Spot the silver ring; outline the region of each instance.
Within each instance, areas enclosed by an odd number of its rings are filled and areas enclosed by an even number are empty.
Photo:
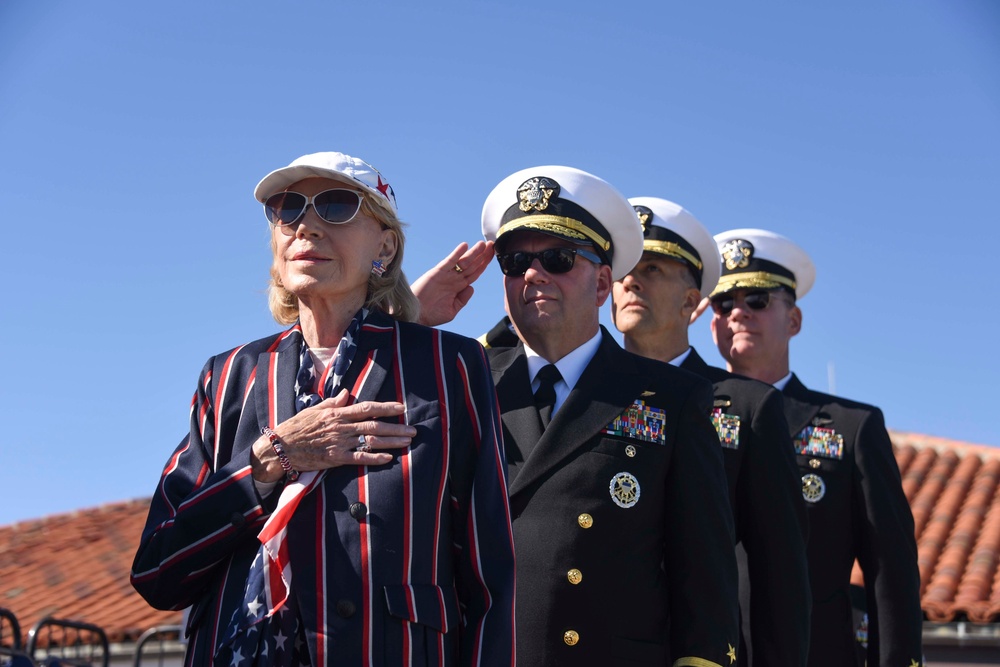
[[[371,446],[367,443],[366,438],[364,434],[360,434],[358,437],[358,445],[355,449],[362,452],[368,452],[371,450]]]

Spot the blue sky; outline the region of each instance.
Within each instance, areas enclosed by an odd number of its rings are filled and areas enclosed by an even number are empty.
[[[4,261],[9,287],[0,335],[1,524],[152,494],[163,463],[184,432],[197,374],[208,356],[278,330],[266,307],[267,226],[251,191],[261,176],[304,153],[336,149],[368,160],[392,182],[408,232],[405,269],[415,279],[461,241],[478,240],[482,202],[495,184],[518,168],[563,163],[601,175],[628,196],[661,196],[686,206],[714,233],[738,227],[765,227],[786,235],[808,249],[817,264],[816,288],[801,301],[805,329],[792,343],[792,368],[810,385],[882,406],[890,428],[1000,446],[992,381],[997,375],[997,307],[980,296],[995,297],[1000,145],[1000,10],[992,0],[810,3],[516,1],[498,2],[89,2],[6,0],[0,3],[0,190],[5,206]],[[502,316],[501,277],[494,265],[480,281],[473,302],[449,328],[476,336]],[[705,320],[692,328],[692,342],[710,362],[719,363]]]

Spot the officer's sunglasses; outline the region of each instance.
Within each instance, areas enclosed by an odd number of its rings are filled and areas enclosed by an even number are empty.
[[[761,311],[767,308],[772,298],[773,291],[761,290],[749,291],[743,294],[742,300],[746,307],[755,311]],[[710,302],[713,310],[716,314],[724,316],[729,315],[735,307],[737,301],[735,293],[731,292],[710,298]]]
[[[268,222],[276,226],[286,226],[297,222],[304,214],[311,203],[317,215],[326,222],[333,224],[344,224],[353,219],[359,211],[363,195],[353,190],[342,188],[334,188],[316,194],[310,197],[291,191],[277,193],[266,199],[263,206]]]
[[[577,254],[596,264],[602,264],[601,259],[596,254],[586,250],[561,247],[548,249],[538,252],[518,251],[498,254],[497,259],[501,270],[504,275],[515,277],[524,275],[535,259],[538,259],[543,269],[547,272],[553,274],[561,274],[569,272],[573,268]]]

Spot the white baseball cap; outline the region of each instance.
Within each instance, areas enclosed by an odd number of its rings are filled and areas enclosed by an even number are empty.
[[[254,192],[255,198],[262,203],[272,195],[283,191],[289,186],[301,180],[312,177],[321,177],[339,181],[359,187],[371,195],[371,199],[389,210],[393,215],[399,217],[393,188],[383,178],[380,172],[363,160],[338,152],[319,152],[299,157],[289,165],[271,172],[258,183]]]

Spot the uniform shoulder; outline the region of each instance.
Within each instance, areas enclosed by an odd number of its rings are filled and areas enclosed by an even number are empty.
[[[631,358],[636,367],[640,368],[663,384],[694,388],[699,386],[711,388],[711,381],[700,375],[686,369],[677,367],[665,362],[645,357],[622,349],[622,353]]]
[[[796,392],[789,393],[786,387],[786,394],[798,400],[804,400],[819,407],[824,411],[834,414],[839,413],[844,416],[860,419],[873,414],[881,416],[881,410],[876,406],[862,402],[806,388],[804,393]]]

